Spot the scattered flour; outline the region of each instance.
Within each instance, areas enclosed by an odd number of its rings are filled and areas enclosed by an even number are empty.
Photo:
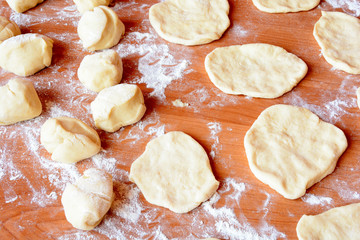
[[[210,140],[211,138],[214,142],[211,147],[210,155],[212,158],[214,160],[218,151],[222,149],[222,146],[219,141],[219,137],[218,135],[222,130],[221,123],[217,122],[209,122],[207,125],[210,131]]]
[[[331,7],[335,8],[339,8],[346,12],[347,13],[355,16],[358,17],[360,16],[360,2],[357,0],[327,0],[323,2],[322,3],[320,7],[323,9],[325,8],[328,12],[329,11],[331,10],[324,7],[328,4],[330,4]]]
[[[306,203],[312,205],[319,205],[323,206],[332,204],[333,200],[333,199],[329,197],[319,196],[314,195],[309,193],[300,198]]]

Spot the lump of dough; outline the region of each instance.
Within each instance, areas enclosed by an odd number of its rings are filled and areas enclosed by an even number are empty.
[[[77,72],[79,79],[85,86],[87,88],[93,91],[99,92],[105,88],[113,86],[120,83],[122,77],[123,71],[122,61],[120,57],[115,50],[108,50],[101,52],[90,55],[84,57]]]
[[[14,78],[9,81],[6,85],[0,87],[0,125],[9,125],[17,122],[26,120],[34,118],[40,115],[42,111],[42,105],[37,94],[33,85],[30,81],[18,78]]]
[[[34,7],[40,3],[41,3],[45,0],[6,0],[6,1],[11,8],[15,11],[19,13],[25,12],[26,11]]]
[[[215,178],[212,172],[208,157],[201,145],[188,135],[182,132],[176,131],[168,133],[150,141],[147,145],[144,153],[132,163],[130,173],[130,180],[137,184],[147,201],[153,204],[167,208],[176,213],[185,213],[190,211],[198,206],[203,202],[207,200],[214,194],[218,187],[219,183]]]
[[[2,16],[0,16],[0,43],[1,43],[5,40],[14,36],[21,34],[21,33],[20,29],[16,23]]]
[[[324,57],[327,62],[331,64],[334,68],[339,69],[352,74],[360,74],[360,56],[360,21],[358,18],[339,12],[326,12],[322,11],[322,17],[315,23],[313,34],[316,40],[320,46]]]
[[[61,201],[64,208],[66,219],[76,228],[84,230],[90,230],[96,227],[101,221],[110,208],[114,198],[112,176],[104,171],[99,169],[92,168],[85,171],[82,176],[73,184],[67,184],[62,196]]]
[[[197,45],[209,43],[220,38],[225,31],[230,26],[230,21],[228,17],[229,9],[229,4],[227,0],[166,0],[166,1],[158,3],[152,6],[149,11],[149,19],[151,24],[160,37],[170,42],[186,45]]]
[[[82,41],[84,48],[92,51],[110,48],[116,45],[119,41],[121,37],[125,32],[125,27],[114,11],[110,8],[106,6],[98,6],[100,7],[95,7],[92,11],[88,11],[83,14],[79,22],[77,30],[79,36]]]
[[[32,75],[46,67],[50,65],[52,57],[53,40],[43,35],[37,34],[21,34],[6,40],[0,44],[0,66],[4,69],[17,75],[22,76],[28,76]]]
[[[73,0],[75,3],[79,12],[82,14],[87,11],[92,10],[96,7],[103,5],[103,6],[107,6],[110,4],[111,0]]]
[[[300,218],[296,229],[299,240],[317,239],[336,240],[353,240],[360,239],[360,203],[356,203],[348,205],[331,209],[321,214],[312,216],[304,215]]]
[[[81,121],[77,119],[66,117],[50,118],[45,122],[41,128],[41,132],[40,141],[47,151],[52,154],[51,158],[56,161],[66,163],[74,163],[92,156],[96,154],[100,151],[101,145],[100,139],[96,131]]]
[[[214,84],[217,87],[225,93],[237,95],[241,94],[261,98],[275,98],[280,96],[289,91],[301,81],[306,74],[308,69],[306,63],[295,55],[288,52],[284,49],[273,45],[256,43],[254,44],[237,45],[228,47],[221,47],[217,48],[207,55],[205,59],[205,67],[210,79]]]
[[[320,2],[320,0],[300,0],[302,1],[296,0],[253,0],[253,4],[261,11],[271,13],[281,13],[294,12],[305,11],[310,10],[316,7]]]
[[[258,179],[268,185],[286,198],[291,199],[295,199],[304,195],[307,189],[324,178],[334,170],[338,159],[347,147],[347,140],[342,130],[333,125],[320,120],[315,114],[304,108],[279,104],[270,107],[264,110],[246,133],[244,141],[246,154],[251,170]]]
[[[102,90],[91,104],[91,109],[93,117],[96,127],[97,127],[108,132],[114,132],[118,130],[123,126],[126,126],[138,122],[143,116],[146,110],[143,95],[141,90],[138,86],[131,84],[119,84]]]

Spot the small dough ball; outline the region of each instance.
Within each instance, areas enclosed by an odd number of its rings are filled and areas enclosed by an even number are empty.
[[[118,130],[123,126],[126,126],[138,122],[143,116],[146,110],[143,95],[139,87],[135,85],[131,84],[119,84],[102,90],[91,104],[91,109],[93,117],[96,127],[97,127],[108,132],[114,132]]]
[[[2,16],[0,16],[0,43],[7,39],[17,35],[20,35],[21,33],[20,29],[16,23]]]
[[[45,0],[6,0],[6,1],[11,8],[15,11],[19,13],[25,12],[26,11],[34,7],[40,3],[41,3]]]
[[[64,208],[66,219],[76,228],[84,230],[90,230],[96,227],[101,221],[110,208],[114,198],[112,176],[104,171],[98,169],[92,168],[85,171],[82,177],[81,177],[73,184],[67,184],[62,196],[61,201]]]
[[[17,75],[22,76],[28,76],[32,75],[46,67],[48,67],[51,63],[52,56],[53,40],[43,35],[37,34],[22,34],[17,36],[10,38],[6,40],[0,44],[0,66],[4,69]]]
[[[84,13],[79,22],[77,30],[79,36],[82,41],[84,48],[92,51],[110,48],[116,45],[119,41],[121,37],[125,32],[125,27],[116,14],[112,9],[106,6],[98,6],[100,7],[95,7],[92,11],[88,11]]]
[[[0,87],[0,125],[7,125],[26,120],[34,118],[40,115],[42,111],[42,105],[37,94],[33,85],[30,81],[18,78],[14,78],[9,81],[5,86]]]
[[[41,128],[41,132],[40,141],[47,151],[52,154],[51,158],[55,161],[66,163],[74,163],[92,156],[96,154],[100,151],[101,145],[100,139],[96,131],[81,121],[77,119],[66,117],[50,118],[45,122]]]
[[[296,0],[253,0],[253,4],[261,11],[271,13],[283,13],[292,12],[307,11],[312,9],[316,7],[320,2],[320,0],[300,0],[302,1]]]
[[[107,6],[110,4],[111,0],[73,0],[75,3],[79,12],[82,14],[87,11],[92,10],[96,7],[103,5],[103,6]]]
[[[123,71],[122,61],[120,57],[115,50],[107,50],[102,52],[96,53],[92,55],[85,56],[81,63],[77,73],[80,81],[85,85],[85,87],[96,92],[99,92],[105,88],[113,86],[120,83],[122,77]]]

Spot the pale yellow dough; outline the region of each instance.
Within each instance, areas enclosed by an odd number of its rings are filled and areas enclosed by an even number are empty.
[[[268,44],[256,43],[252,44],[238,45],[227,47],[221,47],[217,48],[207,55],[205,59],[205,67],[210,79],[214,84],[217,87],[225,93],[237,95],[241,94],[261,98],[275,98],[280,96],[289,91],[301,81],[306,74],[308,69],[306,63],[295,55],[288,52],[283,48]]]
[[[150,8],[149,15],[150,22],[158,34],[164,39],[170,42],[186,45],[197,45],[209,43],[220,38],[225,31],[230,26],[230,21],[228,17],[229,9],[229,4],[227,0],[167,0],[154,5]]]
[[[339,12],[326,12],[322,11],[322,17],[316,22],[313,33],[316,40],[320,46],[324,57],[327,62],[331,64],[334,68],[339,69],[352,74],[360,74],[360,21],[358,18]]]
[[[0,43],[1,43],[5,40],[14,36],[21,34],[21,33],[20,29],[16,23],[2,16],[0,16]]]
[[[73,0],[77,7],[78,11],[82,14],[87,11],[93,10],[96,7],[103,5],[103,6],[107,6],[110,4],[111,0]]]
[[[323,240],[360,240],[360,203],[356,203],[348,205],[331,209],[325,212],[318,215],[311,216],[303,215],[299,221],[296,229],[299,240]]]
[[[66,219],[76,228],[84,230],[90,230],[96,227],[101,221],[110,208],[114,198],[112,176],[104,171],[99,169],[92,168],[85,171],[82,177],[81,177],[73,184],[67,184],[62,196],[61,201],[64,208]]]
[[[37,94],[35,89],[33,85],[30,81],[18,78],[10,79],[6,85],[0,87],[0,125],[9,125],[18,122],[34,118],[40,115],[42,111],[42,105]]]
[[[41,3],[45,0],[6,0],[6,1],[11,8],[15,11],[19,13],[21,13],[26,11],[34,7],[40,3]]]
[[[147,201],[153,204],[167,208],[176,213],[185,213],[190,211],[208,199],[214,194],[218,187],[219,183],[215,178],[212,172],[208,157],[201,145],[188,135],[182,132],[176,131],[168,133],[150,141],[147,145],[145,151],[139,158],[135,160],[131,166],[130,175],[130,180],[137,184]]]
[[[316,7],[320,2],[320,0],[267,0],[253,0],[253,4],[261,11],[271,13],[281,13],[294,12],[305,11],[310,10]]]
[[[272,106],[264,110],[248,131],[245,136],[244,142],[246,154],[249,164],[251,170],[258,179],[272,188],[288,199],[295,199],[304,195],[307,189],[324,178],[334,170],[338,159],[347,147],[347,140],[342,130],[332,125],[321,120],[314,114],[307,109],[293,106],[280,104]]]

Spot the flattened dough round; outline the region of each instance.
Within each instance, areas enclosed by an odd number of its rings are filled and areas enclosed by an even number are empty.
[[[6,0],[6,1],[11,8],[15,11],[19,13],[21,13],[26,11],[34,7],[40,3],[41,3],[45,0]]]
[[[304,215],[300,218],[296,229],[299,240],[317,239],[336,240],[360,240],[360,203],[356,203],[348,205],[331,209],[321,214],[312,216]]]
[[[315,114],[304,108],[281,104],[272,106],[264,110],[248,131],[245,136],[244,142],[246,153],[251,170],[258,179],[272,188],[288,199],[295,199],[304,195],[307,189],[322,179],[333,171],[339,158],[347,147],[347,140],[343,132],[338,128],[333,125],[320,120]]]
[[[217,48],[207,55],[205,59],[205,67],[210,79],[214,84],[217,87],[225,93],[237,95],[241,94],[261,98],[275,98],[280,96],[289,91],[300,82],[302,78],[306,75],[308,69],[306,63],[295,55],[288,52],[283,48],[272,45],[259,43],[254,44],[236,45],[234,46]]]
[[[352,74],[360,74],[360,21],[358,18],[339,12],[328,12],[322,11],[322,16],[315,25],[313,33],[316,40],[320,46],[324,57],[327,62],[331,64],[334,68],[339,69]]]
[[[137,184],[147,201],[153,204],[167,208],[177,213],[184,213],[190,211],[208,199],[214,194],[218,187],[219,183],[215,178],[212,172],[208,157],[201,145],[188,135],[182,132],[174,131],[152,140],[147,144],[145,152],[131,164],[130,176],[130,180]]]
[[[261,11],[271,13],[281,13],[294,12],[305,11],[310,10],[316,7],[320,2],[320,0],[267,0],[253,0],[253,4]]]
[[[20,29],[16,23],[2,16],[0,16],[0,43],[7,39],[17,35],[20,35],[21,33]]]
[[[229,9],[229,4],[227,0],[167,0],[154,5],[150,8],[149,15],[150,22],[158,34],[164,39],[170,42],[185,45],[197,45],[209,43],[220,38],[225,31],[230,26],[230,21],[228,17]]]

